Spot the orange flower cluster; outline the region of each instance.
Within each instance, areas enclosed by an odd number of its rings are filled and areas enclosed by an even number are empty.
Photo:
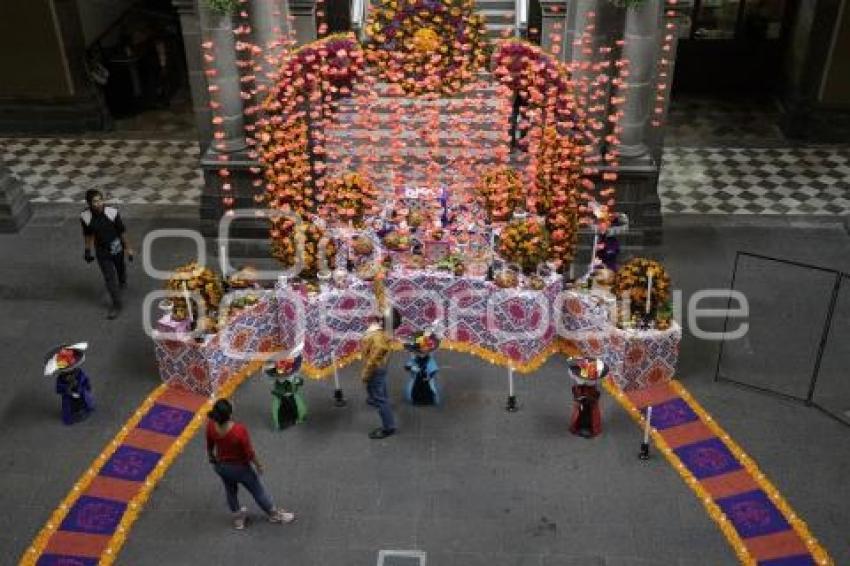
[[[264,201],[274,210],[291,211],[305,217],[319,209],[325,199],[323,174],[325,167],[324,129],[336,100],[351,93],[355,83],[363,78],[365,62],[363,51],[352,34],[330,36],[303,46],[287,55],[281,66],[276,83],[262,106],[263,116],[257,123],[253,154],[262,165],[263,179],[255,182],[255,186],[264,186],[265,190],[258,200]],[[291,229],[290,225],[276,227],[278,231]]]
[[[355,172],[346,174],[341,177],[329,178],[325,182],[326,205],[325,214],[327,218],[336,218],[345,223],[351,222],[355,227],[362,228],[366,216],[378,213],[377,204],[379,192],[375,184],[363,174]]]
[[[376,67],[380,79],[400,86],[405,93],[415,95],[450,95],[461,91],[464,86],[472,81],[477,71],[485,67],[486,61],[485,45],[486,35],[483,16],[475,12],[475,0],[380,0],[371,12],[366,31],[368,37],[367,60]]]
[[[571,262],[575,255],[578,226],[590,200],[594,200],[612,205],[614,201],[598,198],[590,192],[594,184],[586,177],[594,173],[585,161],[587,139],[584,113],[577,106],[567,70],[563,63],[537,46],[518,40],[501,41],[493,55],[494,74],[503,85],[511,89],[520,102],[519,129],[527,132],[520,143],[527,148],[529,158],[525,176],[532,184],[526,197],[530,209],[546,217],[546,224],[551,236],[551,258],[557,266],[563,266]]]
[[[302,277],[311,278],[315,277],[320,269],[324,268],[331,269],[335,262],[336,252],[336,246],[332,238],[326,237],[324,230],[312,222],[303,222],[296,224],[290,224],[282,229],[273,230],[272,243],[272,255],[280,261],[287,268],[295,266],[300,251],[301,255],[302,269],[299,273]]]
[[[652,273],[652,286],[650,295],[650,313],[657,317],[659,309],[666,306],[670,299],[671,287],[671,280],[665,269],[659,262],[650,259],[637,257],[632,259],[621,267],[616,274],[613,290],[616,297],[621,297],[625,294],[629,296],[632,313],[643,316],[646,311],[646,305],[648,289],[648,274]]]
[[[546,216],[546,222],[551,238],[550,258],[557,266],[568,265],[575,256],[579,221],[578,206],[580,181],[584,148],[575,144],[569,137],[559,134],[555,127],[551,126],[544,129],[536,151],[536,172],[534,193],[537,212]]]
[[[259,157],[261,163],[265,165],[264,174],[266,182],[266,191],[265,200],[270,208],[286,212],[294,212],[304,217],[316,208],[316,196],[313,190],[313,180],[308,151],[308,128],[303,120],[282,124],[276,127],[267,125],[259,135],[261,146]]]
[[[518,264],[527,273],[533,272],[539,264],[545,262],[549,254],[549,234],[544,224],[533,218],[515,220],[509,223],[502,232],[500,236],[499,252],[501,256],[510,262]]]
[[[510,219],[515,209],[523,202],[522,185],[519,175],[512,167],[494,167],[487,171],[479,180],[476,190],[486,210],[491,221],[506,221]]]

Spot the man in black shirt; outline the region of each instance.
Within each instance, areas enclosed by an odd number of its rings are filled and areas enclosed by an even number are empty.
[[[95,189],[86,191],[85,198],[88,206],[80,216],[85,243],[84,260],[89,263],[96,259],[104,278],[112,302],[106,318],[112,319],[116,318],[121,308],[120,289],[126,288],[126,269],[124,259],[125,252],[129,260],[133,261],[133,251],[126,240],[126,230],[117,208],[104,205],[102,193]]]

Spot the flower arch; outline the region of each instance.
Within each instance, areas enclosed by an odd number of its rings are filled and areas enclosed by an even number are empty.
[[[474,0],[380,0],[371,13],[367,29],[367,55],[369,63],[374,65],[381,79],[397,85],[406,93],[412,95],[450,95],[461,91],[486,64],[486,33],[483,16],[474,12]]]

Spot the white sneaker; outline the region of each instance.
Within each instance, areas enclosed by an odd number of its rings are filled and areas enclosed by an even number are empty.
[[[281,509],[277,509],[269,517],[269,521],[272,523],[290,523],[295,520],[295,514]]]
[[[247,507],[241,507],[239,511],[233,514],[233,525],[236,530],[244,530],[246,525],[247,511]]]

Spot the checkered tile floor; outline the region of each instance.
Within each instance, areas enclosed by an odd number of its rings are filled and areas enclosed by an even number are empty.
[[[203,178],[199,166],[199,149],[196,141],[111,139],[0,138],[0,153],[4,165],[22,181],[33,202],[82,202],[85,190],[92,188],[100,189],[109,201],[124,204],[164,204],[197,205],[203,185]]]
[[[664,213],[770,215],[850,215],[850,147],[802,148],[742,148],[668,147],[665,151],[659,188]],[[198,147],[195,141],[113,139],[0,138],[0,151],[4,165],[23,181],[34,202],[82,202],[85,189],[100,188],[111,201],[123,204],[171,204],[197,206],[204,181],[198,166]]]
[[[850,215],[850,147],[797,148],[703,148],[667,147],[664,154],[659,185],[659,192],[663,212],[691,214],[838,215]]]

